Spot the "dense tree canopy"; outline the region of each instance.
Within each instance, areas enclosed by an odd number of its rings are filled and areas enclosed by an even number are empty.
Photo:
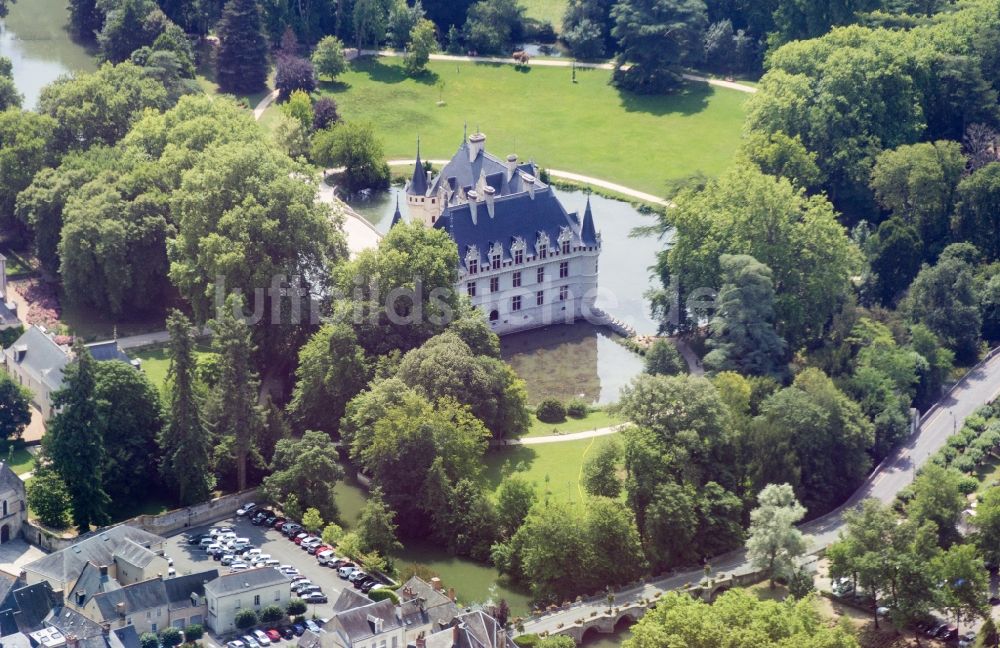
[[[707,25],[706,5],[702,0],[618,0],[610,11],[614,22],[611,34],[618,41],[619,50],[614,77],[615,83],[624,89],[643,94],[656,94],[676,89],[681,84],[680,67],[700,58],[700,35]]]

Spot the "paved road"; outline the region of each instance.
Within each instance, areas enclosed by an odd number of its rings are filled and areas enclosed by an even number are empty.
[[[630,424],[624,423],[618,425],[581,432],[565,434],[523,438],[513,439],[500,439],[491,441],[491,445],[500,446],[538,445],[545,444],[573,441],[612,435],[617,433]]]
[[[917,469],[927,461],[963,423],[974,410],[1000,395],[1000,354],[995,351],[993,355],[964,377],[923,417],[918,431],[879,466],[847,502],[834,512],[800,526],[801,530],[810,536],[810,552],[817,552],[837,539],[843,526],[842,513],[866,498],[873,497],[885,503],[891,502],[899,491],[912,482]],[[524,624],[526,633],[555,632],[561,623],[568,628],[577,619],[590,617],[591,612],[602,613],[607,607],[606,600],[601,598],[529,620]],[[616,595],[616,605],[620,606],[653,596],[658,592],[680,588],[686,583],[699,581],[704,573],[699,569],[656,580],[622,591]],[[738,573],[752,570],[741,550],[710,560],[716,573]]]

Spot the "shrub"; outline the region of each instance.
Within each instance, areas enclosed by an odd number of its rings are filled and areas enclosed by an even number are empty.
[[[676,375],[686,373],[687,365],[674,344],[669,340],[661,338],[654,341],[645,354],[645,372],[654,375]]]
[[[399,605],[400,601],[396,593],[389,589],[378,589],[370,592],[369,591],[368,598],[375,602],[388,599],[395,605]]]
[[[184,633],[185,640],[190,643],[194,642],[200,639],[204,636],[204,630],[202,625],[198,624],[192,624],[185,628]]]
[[[237,613],[234,620],[237,628],[241,630],[246,630],[256,625],[258,620],[255,611],[251,609],[243,609]]]
[[[958,483],[958,488],[962,494],[967,495],[975,492],[979,484],[978,480],[974,477],[970,475],[962,475]]]
[[[524,634],[514,638],[514,643],[521,648],[534,648],[539,643],[540,639],[537,634]]]
[[[963,455],[958,457],[951,463],[951,467],[963,473],[970,473],[975,469],[976,463],[973,458],[967,455]]]
[[[168,627],[163,629],[160,635],[160,639],[161,643],[164,648],[172,648],[179,645],[183,640],[181,632],[178,628],[172,627]]]
[[[579,398],[575,398],[570,400],[566,407],[566,411],[568,415],[574,418],[582,418],[586,417],[589,411],[589,404],[585,401]]]
[[[974,414],[967,418],[964,425],[966,427],[974,430],[978,433],[986,428],[987,422],[983,417],[976,414]]]
[[[43,524],[58,529],[66,528],[69,524],[71,501],[68,490],[61,478],[49,467],[36,471],[35,477],[27,484],[27,501],[29,506],[39,517]]]
[[[272,623],[280,621],[284,618],[285,614],[281,607],[276,605],[269,605],[261,610],[260,617],[261,621],[265,623]]]
[[[296,598],[292,598],[286,606],[286,611],[289,616],[294,616],[304,614],[307,609],[307,605],[303,600]]]
[[[949,463],[955,459],[960,453],[959,449],[951,446],[945,446],[938,452],[944,459],[945,463]]]
[[[536,415],[539,420],[545,423],[559,423],[566,421],[566,409],[562,403],[554,399],[545,399],[536,407]]]
[[[325,129],[339,121],[339,116],[336,104],[334,100],[328,97],[322,97],[313,104],[313,120],[312,124],[313,130],[318,131]]]
[[[279,91],[279,98],[283,101],[287,100],[295,90],[302,90],[311,94],[316,88],[316,82],[313,64],[308,60],[293,56],[280,56],[277,63],[275,77],[275,86]]]
[[[148,632],[142,634],[139,638],[140,644],[140,648],[159,648],[159,639],[154,633]]]

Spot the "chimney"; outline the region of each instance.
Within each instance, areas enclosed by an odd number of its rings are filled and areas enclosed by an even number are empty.
[[[460,629],[458,624],[452,626],[452,642],[456,647],[459,643],[460,635]]]
[[[456,599],[456,597],[454,588],[449,588],[448,591],[448,597],[453,603]]]
[[[99,567],[99,571],[101,578],[102,576],[102,580],[106,579],[108,576],[108,569],[109,571],[108,565],[102,565]]]
[[[477,203],[479,198],[478,193],[474,190],[470,190],[467,194],[468,199],[468,203],[473,224],[476,225],[477,223]]]
[[[515,154],[511,154],[507,156],[507,180],[509,181],[513,176],[515,172],[517,166],[518,156]]]
[[[422,634],[416,638],[415,643],[416,648],[426,648],[426,641],[423,635]]]
[[[535,177],[530,174],[523,174],[522,177],[528,189],[531,199],[533,200],[535,196]]]
[[[495,189],[489,185],[484,188],[485,200],[490,218],[494,218],[494,201]]]
[[[77,593],[76,602],[77,606],[81,607],[85,604],[86,598],[86,591],[84,590]]]
[[[433,590],[438,591],[442,590],[442,580],[438,577],[433,577],[430,581]]]
[[[67,648],[78,648],[79,644],[79,638],[74,634],[68,634],[65,639],[65,644]]]
[[[116,610],[118,614],[118,616],[124,618],[125,616],[125,604],[124,602],[120,602],[116,604]]]
[[[470,163],[475,161],[479,155],[483,152],[485,146],[486,136],[482,133],[477,132],[468,137],[468,150]]]

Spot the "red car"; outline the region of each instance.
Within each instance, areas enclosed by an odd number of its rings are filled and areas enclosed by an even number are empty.
[[[302,541],[308,537],[310,537],[310,534],[302,532],[304,533],[302,533],[297,534],[293,540],[295,544],[299,545]]]
[[[287,519],[282,517],[280,517],[272,523],[272,528],[278,529],[279,528],[287,521]]]
[[[271,642],[276,643],[281,640],[281,636],[278,630],[274,628],[272,628],[265,631],[265,633]]]
[[[318,556],[321,552],[332,548],[324,544],[320,544],[315,547],[312,547],[307,550],[307,553]]]

